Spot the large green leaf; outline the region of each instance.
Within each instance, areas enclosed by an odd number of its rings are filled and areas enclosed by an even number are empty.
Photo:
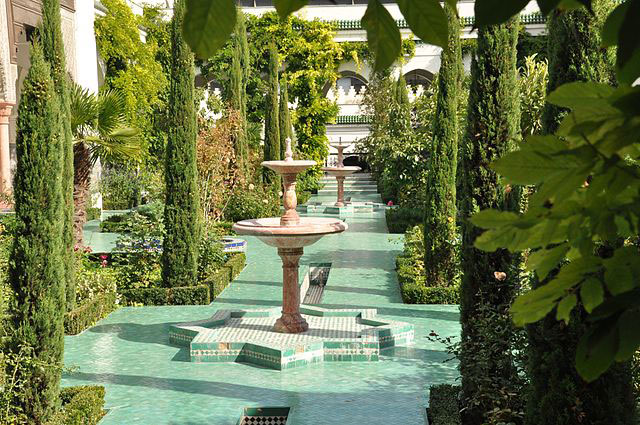
[[[527,269],[531,271],[535,271],[539,279],[545,279],[549,272],[555,268],[565,257],[569,249],[569,245],[563,244],[551,249],[535,251],[529,257],[527,261]]]
[[[426,43],[443,47],[447,46],[448,36],[448,21],[443,9],[438,0],[423,0],[419,1],[413,0],[395,0],[413,33]]]
[[[629,4],[619,30],[618,37],[617,63],[618,69],[618,78],[622,83],[631,84],[640,76],[640,31],[637,26],[640,21],[640,1],[636,0],[626,2]]]
[[[610,292],[614,295],[619,295],[625,292],[635,289],[639,283],[640,277],[640,256],[636,248],[632,247],[624,247],[615,250],[614,255],[610,258],[603,260],[605,268],[605,283]]]
[[[506,22],[508,19],[517,14],[528,4],[530,0],[475,0],[475,22],[476,26],[483,26],[499,24]]]
[[[185,40],[195,54],[202,59],[206,59],[210,57],[220,48],[225,44],[235,27],[237,16],[236,6],[234,0],[186,0],[186,10],[184,18],[183,32]]]
[[[557,320],[561,320],[568,324],[570,320],[570,314],[573,309],[577,304],[577,298],[575,294],[570,294],[565,297],[558,303],[556,316]]]
[[[583,109],[596,100],[600,100],[609,97],[614,93],[615,89],[609,85],[605,84],[586,82],[574,82],[563,84],[547,96],[547,101],[558,106],[572,109],[577,108]]]
[[[618,349],[619,338],[618,337],[618,330],[615,320],[608,319],[597,324],[588,330],[586,334],[582,337],[578,345],[576,355],[576,368],[581,377],[588,382],[592,382],[609,368],[613,362]]]
[[[475,214],[470,220],[475,226],[486,229],[490,229],[502,227],[518,220],[518,215],[512,212],[500,211],[491,209],[483,210]]]
[[[388,11],[379,0],[369,0],[367,9],[361,21],[367,33],[368,43],[370,49],[374,56],[375,60],[374,69],[380,71],[387,68],[392,65],[399,56],[401,51],[401,37],[400,32],[395,21]]]
[[[537,0],[537,3],[540,10],[542,14],[546,16],[547,15],[558,6],[561,1],[562,0]]]
[[[606,20],[602,30],[602,42],[604,46],[615,46],[618,42],[618,36],[628,8],[629,2],[623,2],[616,7],[609,15]]]
[[[274,4],[277,11],[279,15],[282,19],[286,19],[290,14],[300,9],[308,4],[308,0],[274,0]]]
[[[585,310],[590,313],[598,306],[603,302],[604,298],[604,291],[601,283],[598,279],[594,278],[588,278],[581,286],[580,290],[580,294],[581,300]]]

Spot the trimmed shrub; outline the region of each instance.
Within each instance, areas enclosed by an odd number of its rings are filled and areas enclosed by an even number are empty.
[[[459,205],[463,224],[462,239],[462,275],[460,307],[462,332],[460,356],[460,369],[463,393],[463,419],[465,423],[518,422],[523,406],[522,388],[523,378],[518,373],[511,335],[516,332],[511,322],[508,309],[516,294],[520,283],[518,269],[521,256],[502,249],[486,253],[474,247],[475,240],[483,231],[468,220],[479,210],[491,208],[518,212],[520,208],[520,190],[516,187],[506,187],[489,164],[515,148],[520,135],[519,97],[516,64],[516,48],[519,24],[515,18],[503,24],[478,28],[477,53],[472,60],[466,135],[462,144],[462,166]],[[497,399],[496,394],[516,394],[509,398]]]
[[[59,105],[49,64],[45,60],[42,47],[35,43],[31,50],[31,66],[24,81],[18,113],[16,146],[17,164],[14,182],[14,191],[16,224],[13,248],[9,264],[9,280],[16,299],[11,308],[11,327],[15,332],[7,351],[18,354],[22,345],[32,347],[32,359],[48,366],[14,370],[22,387],[13,404],[28,417],[39,423],[46,421],[56,412],[58,400],[64,341],[63,317],[65,310],[65,262],[62,256],[65,244],[63,233],[63,209],[65,201],[62,196],[63,152],[59,132]]]
[[[243,253],[237,253],[229,259],[223,268],[212,274],[210,276],[205,282],[209,288],[212,300],[218,297],[223,290],[233,281],[242,270],[246,263],[246,255]]]
[[[450,6],[446,5],[445,9],[449,24],[449,37],[448,46],[441,52],[441,65],[438,77],[438,86],[436,108],[433,124],[433,138],[429,146],[429,166],[425,188],[424,245],[424,268],[429,284],[435,286],[446,286],[456,279],[459,273],[458,239],[456,197],[456,179],[458,155],[458,116],[459,98],[464,70],[462,66],[459,20],[456,13]]]
[[[459,304],[459,286],[441,287],[428,287],[418,281],[411,282],[401,286],[401,293],[404,303],[411,304]]]
[[[164,213],[165,236],[163,241],[162,264],[162,279],[164,287],[174,287],[195,285],[197,281],[198,255],[200,232],[198,175],[196,161],[196,141],[197,131],[194,92],[195,69],[193,55],[182,36],[182,25],[185,5],[183,0],[177,0],[174,5],[174,14],[171,25],[172,57],[168,115],[169,123],[165,163],[166,198]]]
[[[152,288],[140,288],[128,289],[119,291],[124,304],[129,305],[141,304],[144,305],[206,305],[210,303],[210,291],[208,285],[203,285],[184,287],[162,288],[158,287]]]
[[[278,76],[279,59],[278,58],[278,51],[275,43],[271,43],[269,47],[268,88],[265,103],[265,125],[264,148],[264,161],[270,161],[282,159],[280,155],[280,141],[279,112],[278,93],[279,89]],[[280,186],[280,177],[272,170],[265,167],[263,170],[263,179],[265,183],[272,184],[279,190]]]
[[[460,425],[461,423],[459,399],[459,395],[461,390],[460,386],[442,384],[430,387],[428,418],[430,425]]]
[[[45,60],[49,63],[59,109],[58,121],[55,128],[59,135],[61,146],[62,167],[61,174],[61,190],[63,202],[61,206],[63,235],[62,256],[64,279],[65,283],[66,311],[70,311],[75,306],[75,277],[74,268],[75,262],[73,250],[74,244],[74,233],[73,229],[74,217],[74,146],[70,116],[70,96],[68,86],[68,79],[62,30],[61,25],[60,0],[42,0],[42,21],[39,33],[42,45]]]
[[[421,209],[415,208],[410,208],[398,207],[396,208],[388,208],[385,212],[386,221],[389,233],[405,233],[410,228],[422,223],[424,218],[424,213]]]
[[[116,294],[112,292],[100,294],[94,298],[88,299],[71,311],[66,313],[64,320],[65,333],[68,335],[75,335],[90,327],[116,309]]]
[[[60,396],[62,403],[62,409],[45,425],[97,425],[105,414],[104,405],[105,389],[101,386],[77,386],[62,389]]]

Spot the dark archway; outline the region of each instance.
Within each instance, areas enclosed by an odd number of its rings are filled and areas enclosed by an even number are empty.
[[[343,162],[344,166],[356,166],[360,167],[363,171],[368,171],[369,167],[368,163],[364,160],[364,158],[358,155],[350,155],[343,159]]]
[[[405,73],[404,77],[408,85],[412,87],[414,93],[418,86],[422,86],[425,88],[429,87],[433,79],[434,75],[430,72],[426,70],[420,69],[416,69]]]

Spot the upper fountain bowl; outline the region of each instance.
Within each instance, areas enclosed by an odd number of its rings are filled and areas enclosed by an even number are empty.
[[[283,248],[299,248],[313,244],[325,235],[344,232],[349,227],[346,223],[340,220],[332,218],[314,217],[300,217],[299,224],[292,226],[282,226],[279,217],[244,220],[234,224],[233,230],[240,235],[248,235],[255,236],[268,245]]]
[[[279,174],[298,174],[311,167],[317,164],[316,162],[311,160],[281,160],[277,161],[265,161],[260,164],[274,171]]]
[[[361,170],[361,168],[356,166],[344,166],[342,167],[326,167],[322,168],[322,171],[326,172],[331,175],[337,177],[342,177],[350,175],[357,172]]]

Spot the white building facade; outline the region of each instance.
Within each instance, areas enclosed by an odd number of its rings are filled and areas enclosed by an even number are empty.
[[[15,124],[21,84],[29,66],[29,40],[40,19],[40,0],[0,0],[0,189],[6,191],[10,189],[11,171],[15,162]],[[61,0],[62,27],[66,54],[67,69],[76,82],[92,91],[97,92],[103,73],[96,47],[94,28],[95,15],[103,14],[105,9],[98,0]],[[368,118],[362,110],[362,96],[373,73],[368,65],[345,61],[338,69],[340,76],[334,89],[328,91],[327,96],[339,105],[339,114],[336,124],[328,125],[327,134],[330,142],[354,142],[369,134]],[[295,14],[304,19],[317,19],[334,22],[337,28],[335,39],[339,42],[366,40],[366,33],[359,23],[367,7],[367,0],[309,0],[309,4]],[[417,96],[438,70],[440,66],[440,48],[416,40],[416,48],[414,57],[404,59],[397,72],[404,72],[412,96]],[[539,15],[535,2],[531,2],[523,12],[522,18],[528,32],[535,36],[545,30],[544,19]],[[472,38],[477,36],[472,30],[474,1],[460,0],[458,4],[459,14],[465,24],[463,38]],[[274,10],[271,0],[239,0],[244,12],[257,15]],[[404,38],[410,37],[411,33],[396,4],[389,0],[383,0],[385,6],[397,21]],[[152,3],[171,11],[173,0],[127,0],[134,13],[142,14],[142,3]],[[469,67],[470,59],[465,57],[465,67]]]

